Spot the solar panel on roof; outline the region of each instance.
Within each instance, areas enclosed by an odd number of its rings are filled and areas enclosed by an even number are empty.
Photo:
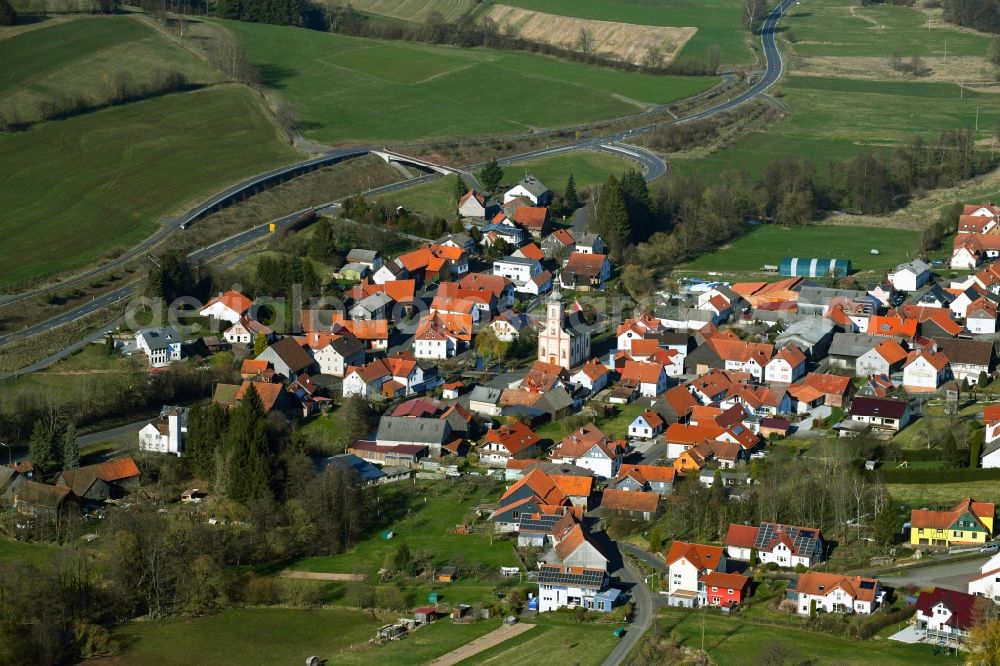
[[[862,581],[860,585],[861,589],[872,589],[875,587],[875,583],[872,581]]]
[[[558,567],[543,567],[539,573],[538,578],[539,583],[551,584],[599,587],[603,584],[604,572],[600,570],[587,570],[577,573],[567,572]]]

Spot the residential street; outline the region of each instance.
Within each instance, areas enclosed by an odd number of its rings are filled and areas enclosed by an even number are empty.
[[[625,635],[604,662],[603,666],[618,666],[629,652],[642,638],[651,625],[656,601],[643,579],[642,573],[632,562],[623,556],[623,566],[616,574],[622,581],[632,585],[630,592],[634,603],[634,612],[632,621],[627,628]]]
[[[974,559],[953,562],[949,562],[906,570],[899,576],[880,576],[880,581],[887,585],[897,587],[913,584],[923,587],[932,587],[937,586],[967,593],[967,584],[972,577],[978,574],[981,566],[989,557],[985,555]]]

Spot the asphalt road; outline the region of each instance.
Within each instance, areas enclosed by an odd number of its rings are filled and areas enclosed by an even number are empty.
[[[708,109],[676,121],[656,123],[605,137],[583,140],[561,146],[532,151],[500,160],[500,164],[509,164],[582,149],[599,150],[628,156],[643,164],[647,181],[661,177],[666,171],[666,165],[661,158],[635,146],[619,144],[636,135],[648,132],[660,127],[697,121],[736,107],[766,92],[781,76],[783,64],[774,36],[774,30],[781,16],[796,0],[785,0],[768,14],[761,29],[761,38],[767,65],[762,78],[744,93]],[[231,197],[254,189],[263,182],[308,166],[330,163],[372,152],[370,148],[350,148],[337,150],[308,161],[273,171],[235,186],[214,196],[182,217],[172,221],[147,240],[110,263],[54,285],[19,294],[0,297],[0,304],[13,302],[76,284],[99,272],[133,259],[168,234],[197,219]],[[46,331],[85,316],[131,295],[138,286],[123,287],[37,325],[0,337],[0,346]],[[270,232],[266,223],[190,254],[192,258],[205,261],[262,238]],[[429,175],[377,188],[364,194],[376,195],[394,191],[432,180],[435,176]],[[470,165],[456,170],[467,182],[476,183],[470,172],[482,165]],[[279,229],[290,224],[303,210],[274,221]],[[335,202],[318,206],[316,211],[329,209]],[[25,367],[20,372],[32,371]],[[58,353],[49,359],[59,358]],[[30,367],[38,369],[37,363]]]
[[[611,653],[603,662],[603,666],[616,666],[622,662],[626,656],[639,642],[652,623],[653,614],[656,610],[653,596],[640,571],[631,561],[623,557],[623,567],[616,572],[619,579],[631,585],[630,591],[634,607],[633,616],[624,636],[620,640]]]
[[[985,563],[989,556],[984,555],[977,558],[914,568],[908,570],[904,569],[902,574],[895,576],[880,575],[879,579],[883,584],[895,587],[913,584],[923,587],[932,587],[936,586],[963,592],[968,592],[967,584],[974,576],[979,574],[980,567]]]

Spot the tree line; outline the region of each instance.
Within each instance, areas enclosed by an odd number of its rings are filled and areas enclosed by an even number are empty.
[[[38,121],[44,121],[68,118],[89,113],[111,107],[161,96],[173,93],[198,89],[202,85],[192,83],[182,72],[157,68],[152,73],[151,80],[147,83],[137,83],[131,73],[124,71],[118,72],[106,80],[103,90],[97,97],[63,91],[47,94],[39,98],[34,104]],[[11,110],[6,116],[0,116],[0,131],[21,130],[29,127],[34,123],[22,119],[15,111]]]
[[[985,32],[1000,33],[1000,4],[995,0],[943,0],[942,4],[943,10],[943,16],[946,21]]]

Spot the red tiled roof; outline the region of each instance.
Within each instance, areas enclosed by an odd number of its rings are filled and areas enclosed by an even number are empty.
[[[604,489],[600,507],[609,510],[633,511],[647,513],[655,513],[659,505],[660,497],[658,493],[652,492],[621,491],[612,489]]]
[[[723,559],[724,552],[722,547],[679,541],[674,541],[665,555],[666,563],[669,566],[681,559],[685,559],[696,567],[699,572],[706,569],[715,570]]]
[[[270,413],[274,407],[281,393],[283,388],[281,384],[260,382],[244,381],[235,396],[235,400],[240,401],[244,396],[250,385],[253,385],[261,400],[265,413]]]
[[[534,243],[529,243],[522,246],[519,249],[520,254],[526,258],[541,261],[544,259],[544,253],[538,245]]]
[[[827,395],[843,396],[849,388],[851,383],[851,377],[819,373],[810,373],[804,377],[803,383],[816,389]]]
[[[510,425],[502,426],[498,429],[489,429],[484,440],[489,443],[496,443],[502,445],[510,454],[515,455],[525,449],[538,443],[539,437],[526,424],[515,422]]]
[[[548,207],[524,206],[519,206],[514,213],[514,218],[517,223],[530,230],[541,231],[547,222],[548,212]]]
[[[239,292],[232,290],[213,298],[204,306],[206,308],[216,303],[220,303],[237,313],[241,315],[249,310],[253,304],[252,300],[248,298]]]
[[[742,548],[753,548],[755,542],[758,534],[758,528],[754,526],[737,524],[730,524],[724,543],[728,546],[732,546]]]

